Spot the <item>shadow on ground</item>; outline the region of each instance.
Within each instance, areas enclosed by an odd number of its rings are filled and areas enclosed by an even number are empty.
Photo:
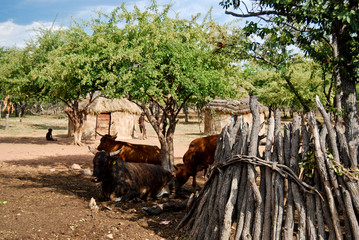
[[[91,182],[91,176],[85,175],[79,171],[68,168],[70,163],[77,159],[77,163],[83,168],[91,167],[91,156],[81,155],[74,155],[70,158],[58,157],[49,157],[28,161],[8,161],[6,164],[23,167],[9,176],[0,165],[0,177],[7,182],[15,182],[19,180],[23,183],[13,185],[13,191],[19,192],[26,190],[36,194],[46,191],[54,192],[66,196],[74,196],[87,203],[94,197],[100,209],[99,216],[96,217],[99,222],[102,217],[104,221],[119,219],[124,222],[128,221],[139,225],[143,228],[154,232],[156,235],[166,239],[178,239],[180,232],[176,231],[175,229],[185,214],[185,210],[165,212],[159,215],[150,215],[142,209],[145,207],[151,206],[168,201],[182,202],[187,193],[193,192],[185,189],[190,185],[186,185],[181,198],[171,199],[151,199],[147,201],[139,200],[135,200],[127,202],[101,202],[98,198],[102,185]],[[61,167],[61,169],[51,172],[44,169],[37,171],[42,167]],[[29,171],[21,171],[26,168]],[[64,202],[63,204],[72,204]],[[67,198],[63,198],[65,202]]]
[[[65,135],[61,135],[59,136],[55,136],[53,137],[57,140],[55,141],[47,141],[45,137],[15,137],[17,136],[11,137],[7,136],[3,137],[0,137],[0,143],[22,144],[32,144],[43,145],[52,144],[67,145],[71,145],[73,140],[73,138],[68,137]],[[84,140],[82,141],[84,145],[89,144],[93,144],[95,140]]]

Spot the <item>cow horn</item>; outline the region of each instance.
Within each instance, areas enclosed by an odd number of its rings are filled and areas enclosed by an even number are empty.
[[[91,153],[93,153],[95,156],[98,151],[89,146],[88,147]]]
[[[114,135],[110,135],[112,139],[113,138],[116,139],[117,137],[117,133]]]
[[[108,153],[111,155],[109,156],[115,156],[116,155],[120,153],[118,152],[120,152],[122,148],[121,148],[113,152]]]
[[[101,134],[96,131],[95,130],[96,134],[97,134],[101,136],[101,137],[105,136]]]

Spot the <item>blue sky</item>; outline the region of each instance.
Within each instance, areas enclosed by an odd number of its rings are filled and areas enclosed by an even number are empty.
[[[35,33],[33,30],[40,27],[50,27],[56,18],[55,25],[66,25],[70,23],[71,16],[76,19],[89,19],[93,16],[96,16],[94,12],[100,10],[104,12],[108,12],[125,2],[127,7],[131,7],[135,4],[141,8],[150,4],[150,0],[129,0],[125,1],[119,0],[1,0],[0,11],[0,46],[11,47],[15,46],[20,48],[25,45],[25,41],[33,37]],[[228,22],[234,20],[233,17],[225,15],[224,10],[219,4],[220,0],[157,0],[157,4],[162,5],[170,3],[173,4],[173,8],[174,13],[178,13],[181,18],[188,18],[197,13],[206,14],[210,7],[213,7],[212,15],[215,20],[220,23]]]

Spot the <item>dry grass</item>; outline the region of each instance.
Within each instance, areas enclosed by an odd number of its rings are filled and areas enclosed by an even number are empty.
[[[67,134],[67,117],[60,115],[57,116],[53,115],[49,115],[33,116],[29,115],[21,119],[16,117],[9,117],[9,128],[5,132],[5,119],[3,116],[0,120],[0,134],[21,135],[42,135],[46,134],[48,128],[51,128],[59,134]]]
[[[39,116],[29,115],[21,119],[14,117],[9,117],[9,126],[8,130],[5,130],[5,119],[3,115],[0,119],[0,135],[15,136],[44,136],[49,128],[53,128],[53,135],[56,137],[60,137],[64,138],[67,136],[68,120],[67,116],[62,114],[63,115],[43,115]],[[198,122],[196,115],[191,115],[188,123],[185,123],[183,115],[180,115],[178,124],[177,124],[174,138],[175,144],[178,144],[188,146],[190,141],[196,138],[204,136],[203,133],[204,126]],[[154,130],[150,124],[146,122],[146,127],[147,131],[148,141],[144,141],[141,143],[145,144],[149,142],[155,143],[159,145],[158,138]]]

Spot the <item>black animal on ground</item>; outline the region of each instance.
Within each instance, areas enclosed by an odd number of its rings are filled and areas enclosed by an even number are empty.
[[[165,194],[169,194],[173,187],[174,176],[168,171],[157,165],[144,163],[135,163],[122,161],[116,156],[121,149],[120,149],[115,152],[109,153],[105,151],[97,151],[89,147],[90,151],[95,154],[93,161],[93,182],[102,182],[102,191],[100,197],[101,200],[109,200],[113,201],[119,199],[122,201],[127,201],[136,198],[147,200],[149,197],[154,198],[159,197]]]
[[[49,141],[55,141],[57,140],[53,138],[52,134],[52,130],[53,129],[49,128],[47,133],[46,136],[46,140]]]

